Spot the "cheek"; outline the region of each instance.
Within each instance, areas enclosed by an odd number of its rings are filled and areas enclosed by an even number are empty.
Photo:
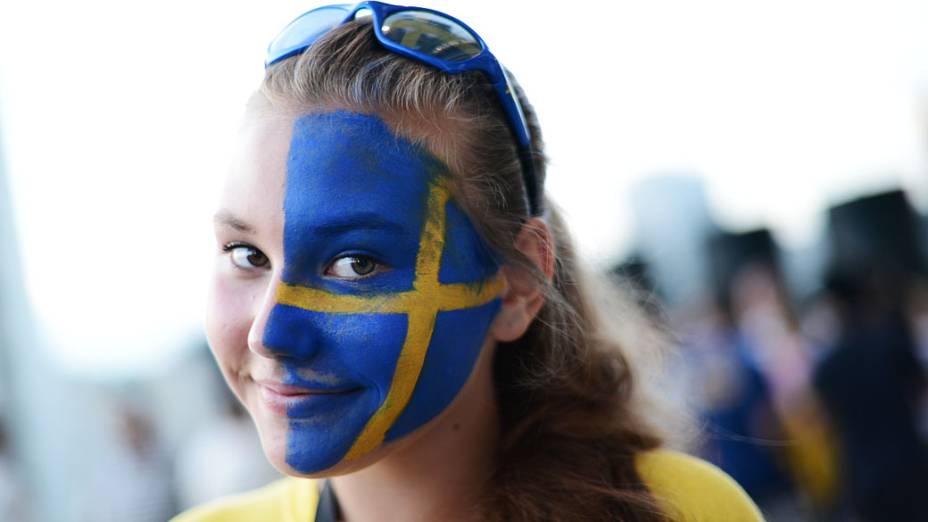
[[[386,441],[394,440],[407,435],[437,416],[449,406],[468,380],[485,342],[488,329],[499,308],[499,300],[497,299],[481,306],[460,310],[441,312],[437,314],[423,365],[416,382],[415,389],[406,407],[387,434]]]
[[[248,352],[247,338],[254,318],[254,304],[257,296],[255,286],[229,277],[217,269],[213,277],[206,310],[206,333],[209,344],[224,374],[229,378],[229,373],[240,368]],[[230,385],[234,384],[230,379]]]

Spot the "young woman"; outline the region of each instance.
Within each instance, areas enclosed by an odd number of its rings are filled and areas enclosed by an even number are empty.
[[[661,449],[659,436],[645,423],[635,371],[581,282],[565,228],[543,195],[545,164],[541,135],[531,106],[475,33],[454,18],[432,11],[366,2],[355,7],[333,6],[313,10],[292,22],[270,46],[265,80],[251,101],[216,221],[218,251],[207,328],[210,344],[227,382],[255,420],[267,458],[289,477],[264,489],[188,512],[177,521],[625,520],[760,520],[756,508],[732,480],[701,461]]]

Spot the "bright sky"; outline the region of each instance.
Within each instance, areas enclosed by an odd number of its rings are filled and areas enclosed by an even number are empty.
[[[562,3],[496,1],[423,1],[468,21],[522,82],[540,115],[552,162],[548,191],[564,208],[583,252],[595,262],[614,258],[632,247],[628,192],[643,177],[666,171],[699,173],[704,177],[715,217],[726,226],[740,229],[769,223],[788,246],[800,246],[816,239],[827,204],[867,191],[901,184],[912,191],[921,209],[928,208],[928,40],[923,35],[928,3],[875,1],[690,2],[586,2],[568,10]],[[179,355],[199,331],[212,243],[209,223],[215,188],[227,165],[228,150],[244,101],[261,78],[264,46],[287,21],[316,3],[288,1],[238,2],[165,0],[153,3],[101,0],[0,3],[0,134],[4,140],[27,291],[55,359],[69,372],[127,376],[157,369]]]

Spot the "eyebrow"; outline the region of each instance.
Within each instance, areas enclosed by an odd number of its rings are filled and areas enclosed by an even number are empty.
[[[405,226],[389,220],[378,214],[372,213],[359,213],[339,218],[340,219],[310,227],[315,233],[325,236],[336,236],[352,230],[360,229],[381,230],[386,232],[401,233],[405,231]],[[215,214],[213,219],[215,224],[227,226],[239,232],[251,234],[255,234],[255,228],[228,210],[220,210]]]
[[[251,234],[255,234],[255,229],[251,226],[228,210],[221,210],[216,213],[213,219],[215,224],[227,226],[239,232]]]
[[[393,233],[402,233],[406,231],[406,227],[396,222],[388,220],[380,214],[363,212],[340,217],[336,220],[331,221],[310,227],[314,233],[322,236],[329,237],[337,236],[356,229],[378,230]]]

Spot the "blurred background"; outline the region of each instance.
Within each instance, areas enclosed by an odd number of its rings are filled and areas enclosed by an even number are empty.
[[[519,79],[539,113],[551,157],[548,193],[563,208],[581,251],[593,267],[635,289],[656,323],[671,330],[678,351],[669,368],[675,399],[692,409],[701,433],[688,449],[718,464],[742,484],[772,520],[926,520],[928,413],[928,282],[925,278],[928,194],[928,2],[890,1],[837,2],[590,2],[575,5],[473,1],[422,1],[461,18],[475,28]],[[246,99],[262,78],[265,45],[290,19],[318,3],[293,1],[233,2],[10,1],[0,3],[0,250],[5,254],[0,269],[0,521],[163,521],[181,509],[225,493],[254,487],[277,477],[264,461],[250,422],[227,393],[206,346],[201,327],[207,275],[214,249],[210,225],[213,202]]]

